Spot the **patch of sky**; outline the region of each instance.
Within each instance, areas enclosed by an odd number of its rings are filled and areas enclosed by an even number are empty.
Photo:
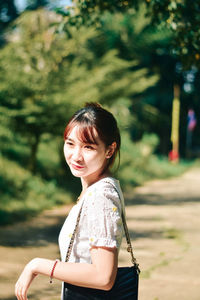
[[[57,0],[55,1],[49,1],[49,6],[50,8],[57,7],[64,7],[70,4],[72,2],[69,0]],[[19,13],[23,11],[26,8],[27,4],[28,1],[26,0],[14,0],[16,7]]]

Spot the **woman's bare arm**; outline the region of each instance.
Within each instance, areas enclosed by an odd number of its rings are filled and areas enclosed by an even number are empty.
[[[117,266],[117,248],[92,247],[91,252],[92,264],[82,263],[71,263],[59,262],[56,266],[54,273],[54,278],[59,280],[68,282],[68,283],[80,286],[102,289],[107,290],[111,288],[114,282],[116,276]],[[50,260],[37,258],[36,260],[34,274],[41,274],[49,276],[52,266],[54,262]]]
[[[58,262],[55,268],[54,273],[54,278],[63,281],[76,285],[84,287],[96,288],[98,289],[107,290],[111,289],[114,283],[116,275],[117,269],[117,265],[118,257],[117,248],[92,247],[90,253],[91,251],[92,264],[82,263],[78,263]],[[55,262],[51,260],[42,258],[35,258],[26,265],[17,282],[15,286],[15,294],[18,300],[27,300],[27,292],[30,285],[36,275],[40,274],[50,276],[53,266]]]

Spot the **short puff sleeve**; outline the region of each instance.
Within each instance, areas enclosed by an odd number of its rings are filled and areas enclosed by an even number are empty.
[[[104,182],[99,186],[90,191],[87,196],[86,202],[84,206],[85,213],[86,219],[86,224],[87,236],[89,240],[89,245],[91,249],[92,246],[103,247],[107,247],[112,248],[114,247],[119,248],[122,238],[123,233],[121,217],[121,205],[120,201],[119,196],[115,188],[110,184]]]

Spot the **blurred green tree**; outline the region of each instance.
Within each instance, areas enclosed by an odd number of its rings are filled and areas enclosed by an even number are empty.
[[[67,22],[78,25],[85,23],[90,24],[95,22],[99,27],[100,23],[100,15],[105,11],[115,12],[118,11],[126,11],[130,9],[137,9],[143,2],[147,8],[147,16],[151,16],[152,23],[171,29],[174,35],[173,48],[174,53],[180,57],[186,68],[190,67],[193,65],[200,66],[200,33],[199,29],[200,25],[200,5],[199,1],[163,0],[145,0],[141,1],[123,0],[125,1],[117,0],[103,0],[105,1],[95,0],[88,1],[82,0],[72,0],[72,5],[68,9],[70,16]]]
[[[96,38],[89,41],[90,47],[94,49],[97,57],[112,49],[117,49],[120,57],[128,61],[137,60],[138,64],[133,68],[134,72],[145,68],[151,74],[158,74],[159,79],[157,83],[148,89],[143,89],[139,90],[130,97],[128,102],[123,102],[124,110],[129,109],[129,117],[123,118],[123,120],[129,120],[127,125],[134,141],[140,140],[145,132],[154,132],[160,137],[160,144],[159,148],[162,153],[168,153],[170,140],[170,129],[171,107],[173,95],[173,85],[176,80],[175,66],[177,61],[170,53],[169,44],[174,37],[168,28],[158,28],[152,25],[150,18],[146,18],[146,9],[144,5],[140,5],[137,12],[131,11],[124,13],[119,12],[114,14],[108,13],[104,13],[101,18],[102,25],[98,30],[98,34]],[[121,107],[120,112],[124,111]],[[139,84],[142,88],[142,83]],[[145,85],[145,78],[143,82]]]
[[[151,17],[147,15],[147,10],[145,5],[140,5],[136,11],[129,9],[128,11],[115,13],[104,12],[101,16],[101,25],[98,29],[98,38],[91,41],[91,45],[95,50],[97,56],[103,55],[102,53],[111,49],[117,49],[121,58],[128,60],[136,59],[138,62],[137,68],[144,68],[148,69],[150,74],[159,74],[159,81],[149,89],[147,89],[141,93],[135,94],[129,104],[130,115],[132,118],[129,124],[132,137],[134,140],[140,140],[143,134],[149,132],[155,133],[159,136],[160,140],[158,152],[167,155],[171,147],[170,137],[171,131],[171,114],[174,84],[179,84],[181,92],[180,149],[181,155],[185,156],[185,147],[187,120],[187,112],[190,107],[193,107],[197,113],[200,111],[198,96],[199,92],[199,70],[194,66],[186,71],[180,61],[179,57],[173,54],[172,44],[174,37],[173,32],[167,27],[157,26],[151,22]],[[195,144],[200,143],[198,131],[199,125],[197,125],[194,134],[194,140]]]
[[[120,58],[116,50],[106,52],[97,59],[94,49],[90,47],[88,41],[96,38],[96,31],[92,28],[88,30],[84,26],[77,31],[74,27],[68,27],[67,35],[62,31],[57,34],[61,16],[44,10],[23,13],[17,20],[14,28],[7,37],[9,43],[0,51],[0,96],[1,106],[0,115],[5,121],[6,126],[2,130],[4,138],[8,138],[8,123],[12,131],[26,139],[31,150],[28,168],[34,172],[38,147],[42,134],[61,135],[66,121],[73,111],[88,101],[98,101],[102,103],[114,103],[121,98],[127,98],[144,90],[155,83],[157,79],[155,75],[148,75],[148,69],[136,69],[138,62],[134,60],[125,60]]]

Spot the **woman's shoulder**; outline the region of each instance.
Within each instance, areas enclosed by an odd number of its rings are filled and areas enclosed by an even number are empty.
[[[115,190],[116,192],[118,191],[120,186],[119,181],[118,179],[117,181],[117,179],[113,177],[108,176],[106,177],[105,177],[101,179],[95,183],[91,186],[91,190],[104,191]]]
[[[85,195],[87,199],[92,198],[100,197],[106,199],[111,199],[109,200],[120,202],[120,188],[119,181],[116,179],[112,177],[104,177],[89,187],[87,192]]]

